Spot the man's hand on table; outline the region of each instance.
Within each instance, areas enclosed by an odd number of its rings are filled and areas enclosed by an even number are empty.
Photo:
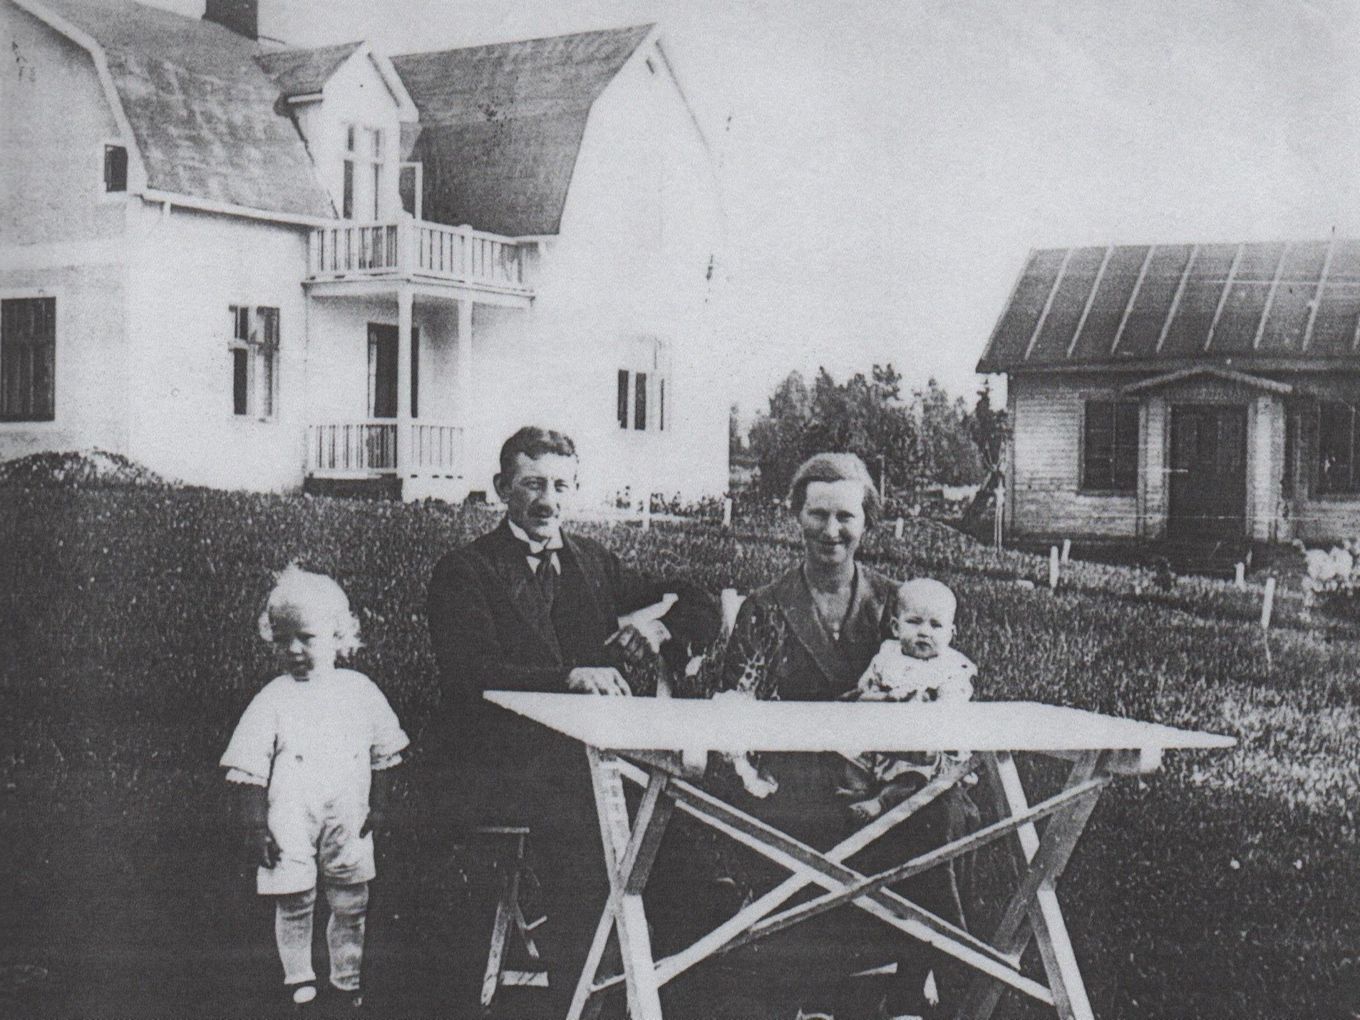
[[[612,667],[576,667],[571,670],[567,678],[567,687],[571,692],[617,696],[630,696],[632,692],[628,684],[618,670]]]

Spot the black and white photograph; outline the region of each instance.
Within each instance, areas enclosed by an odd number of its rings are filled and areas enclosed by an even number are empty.
[[[0,1017],[18,1020],[1360,1020],[1360,1],[1331,0],[0,0],[0,843]]]

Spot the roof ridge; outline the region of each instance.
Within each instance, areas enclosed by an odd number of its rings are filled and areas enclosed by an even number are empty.
[[[587,36],[620,34],[642,30],[649,32],[657,27],[657,22],[647,22],[629,25],[589,30],[528,38],[508,39],[496,42],[392,54],[390,58],[395,61],[407,58],[427,57],[449,53],[465,53],[477,50],[487,50],[515,46],[520,46],[532,43],[583,38]]]

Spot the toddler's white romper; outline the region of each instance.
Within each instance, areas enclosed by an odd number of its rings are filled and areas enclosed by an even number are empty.
[[[367,813],[372,769],[392,765],[409,742],[386,698],[371,680],[357,671],[341,669],[302,681],[285,674],[275,678],[258,693],[244,713],[221,760],[229,780],[268,785],[268,825],[282,852],[277,866],[257,870],[257,892],[269,895],[302,892],[316,887],[318,871],[332,884],[349,884],[370,881],[375,875],[372,835],[358,835]]]

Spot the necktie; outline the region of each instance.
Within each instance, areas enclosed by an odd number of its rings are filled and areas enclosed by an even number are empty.
[[[554,551],[545,549],[538,554],[538,562],[535,572],[535,579],[541,594],[548,608],[552,609],[557,591],[557,573],[553,565]]]

